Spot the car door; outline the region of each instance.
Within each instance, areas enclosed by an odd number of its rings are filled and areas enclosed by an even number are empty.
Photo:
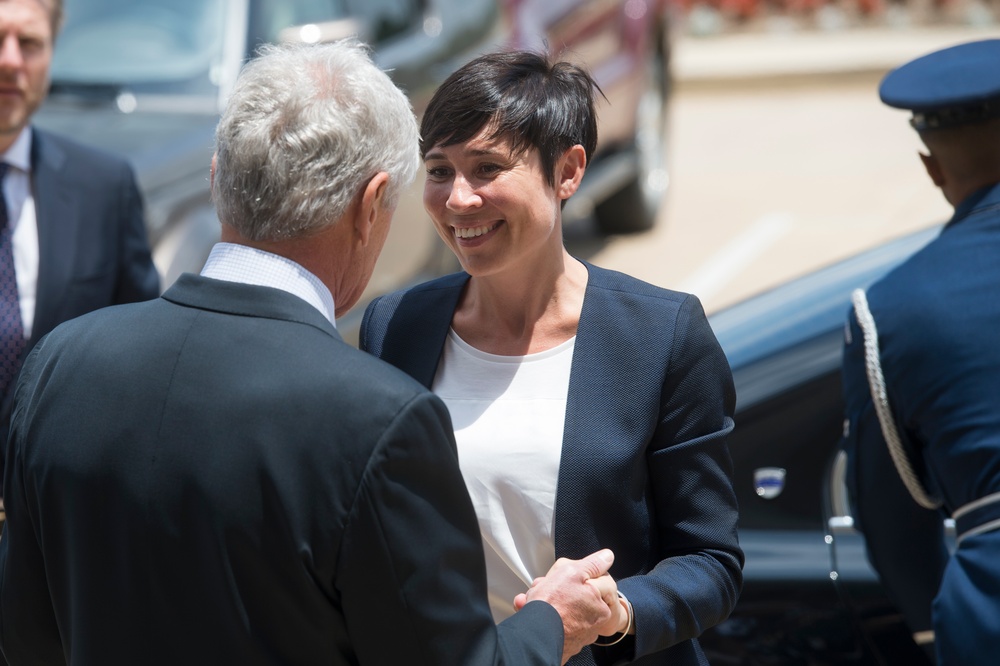
[[[845,462],[839,446],[843,430],[840,370],[844,326],[853,289],[866,286],[924,244],[938,232],[929,228],[820,270],[711,315],[711,322],[733,370],[737,393],[736,427],[729,443],[734,465],[734,484],[740,506],[740,540],[746,554],[745,585],[737,607],[730,619],[703,635],[703,646],[722,663],[759,664],[840,664],[927,663],[923,652],[914,644],[898,612],[888,600],[868,562],[862,536],[854,529],[843,483]]]

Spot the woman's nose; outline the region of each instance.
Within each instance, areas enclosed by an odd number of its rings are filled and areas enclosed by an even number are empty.
[[[472,207],[476,207],[481,204],[481,199],[472,184],[463,176],[458,173],[453,180],[447,203],[448,208],[455,211],[464,210]]]

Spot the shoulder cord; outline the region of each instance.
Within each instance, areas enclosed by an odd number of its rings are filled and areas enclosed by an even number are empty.
[[[864,336],[866,372],[876,413],[891,457],[898,473],[914,501],[921,506],[928,509],[938,509],[942,502],[928,493],[915,472],[907,455],[890,409],[880,361],[878,335],[874,319],[870,311],[864,289],[856,289],[852,294],[852,300],[858,321]]]

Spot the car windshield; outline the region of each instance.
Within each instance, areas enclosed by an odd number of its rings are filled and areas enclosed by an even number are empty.
[[[66,0],[66,22],[58,38],[52,65],[52,86],[101,86],[138,92],[172,93],[190,95],[215,95],[223,52],[225,0]]]
[[[395,15],[413,0],[294,0],[65,0],[65,25],[58,37],[52,65],[53,92],[107,93],[112,96],[124,91],[137,95],[218,97],[220,87],[230,83],[245,56],[262,43],[307,37],[285,33],[292,26],[328,25],[332,21],[352,15],[385,21],[385,14]],[[236,46],[236,39],[247,41]]]

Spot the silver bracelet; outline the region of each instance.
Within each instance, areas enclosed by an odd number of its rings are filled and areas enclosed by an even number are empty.
[[[595,641],[592,645],[602,647],[607,647],[612,646],[622,641],[629,634],[632,629],[634,621],[634,611],[632,605],[621,591],[617,591],[617,594],[620,600],[624,602],[626,606],[628,619],[625,631],[620,633],[620,635],[612,641],[607,643],[600,643]]]

